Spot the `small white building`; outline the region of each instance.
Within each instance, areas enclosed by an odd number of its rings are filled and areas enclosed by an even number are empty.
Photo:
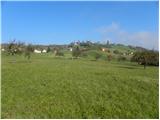
[[[40,50],[36,50],[35,48],[34,53],[41,53],[41,51]]]
[[[48,51],[44,49],[42,52],[42,53],[46,53]]]
[[[1,51],[5,51],[6,50],[2,48]]]
[[[133,52],[129,53],[132,55],[133,55]]]
[[[104,53],[106,49],[104,48],[102,48],[102,50]]]
[[[70,48],[68,49],[71,51],[74,49]]]

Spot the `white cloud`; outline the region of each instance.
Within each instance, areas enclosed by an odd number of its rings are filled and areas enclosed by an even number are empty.
[[[105,33],[110,32],[114,32],[118,30],[119,30],[119,28],[118,24],[117,24],[113,22],[112,23],[112,24],[106,27],[101,27],[99,30],[100,32]]]
[[[149,49],[153,49],[153,48],[158,50],[158,33],[147,31],[138,31],[134,33],[132,32],[127,32],[127,31],[122,29],[119,25],[113,22],[111,25],[104,27],[99,28],[98,30],[101,34],[103,43],[106,40],[110,40],[111,42],[122,43],[122,44],[138,46],[144,47]],[[106,39],[109,38],[111,39]]]

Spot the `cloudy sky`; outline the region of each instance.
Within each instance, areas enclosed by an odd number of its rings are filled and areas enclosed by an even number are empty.
[[[76,40],[90,40],[94,42],[100,41],[105,43],[108,40],[113,43],[120,43],[128,45],[140,46],[151,49],[158,49],[158,1],[124,2],[120,2],[116,1],[112,2],[105,1],[101,2],[87,2],[83,1],[75,2],[52,2],[54,1],[46,2],[9,2],[3,1],[1,6],[2,8],[2,42],[8,42],[14,39],[28,43],[37,44],[66,44]]]

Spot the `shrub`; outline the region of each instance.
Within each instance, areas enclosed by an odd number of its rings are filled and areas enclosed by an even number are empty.
[[[87,57],[89,55],[85,52],[83,52],[79,55],[82,57]]]
[[[118,61],[125,61],[126,59],[127,58],[121,55],[118,56]]]
[[[48,54],[51,50],[49,46],[47,48],[47,52]]]
[[[64,53],[63,52],[58,50],[55,54],[55,56],[64,56]]]
[[[103,56],[99,53],[97,52],[96,52],[95,51],[94,58],[97,60]]]
[[[114,50],[113,53],[116,54],[120,54],[120,53],[118,50]]]
[[[13,55],[17,54],[20,55],[23,53],[24,43],[22,42],[17,42],[14,40],[8,44],[7,49],[7,53]]]
[[[112,60],[112,55],[110,54],[108,55],[107,56],[107,60],[110,61]]]
[[[29,60],[31,56],[31,51],[32,53],[34,49],[32,45],[30,44],[26,46],[25,51],[25,57],[29,58],[27,59]]]
[[[76,46],[74,49],[73,47],[72,56],[78,58],[80,56],[81,52],[79,46]]]
[[[134,54],[131,59],[132,62],[137,62],[139,64],[144,65],[144,68],[146,64],[147,65],[159,66],[159,53],[155,51],[151,50],[146,50],[144,51],[139,52],[141,51],[139,51],[135,53]]]

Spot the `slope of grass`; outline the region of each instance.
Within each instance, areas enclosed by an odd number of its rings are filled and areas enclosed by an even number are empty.
[[[14,59],[13,56],[2,56],[2,118],[158,118],[159,111],[158,110],[158,67],[148,67],[145,71],[143,67],[133,63],[125,62],[110,62],[102,61],[76,60],[72,60],[64,58],[56,58],[50,54],[42,55],[33,55],[30,61],[28,61],[20,56],[16,56]]]

